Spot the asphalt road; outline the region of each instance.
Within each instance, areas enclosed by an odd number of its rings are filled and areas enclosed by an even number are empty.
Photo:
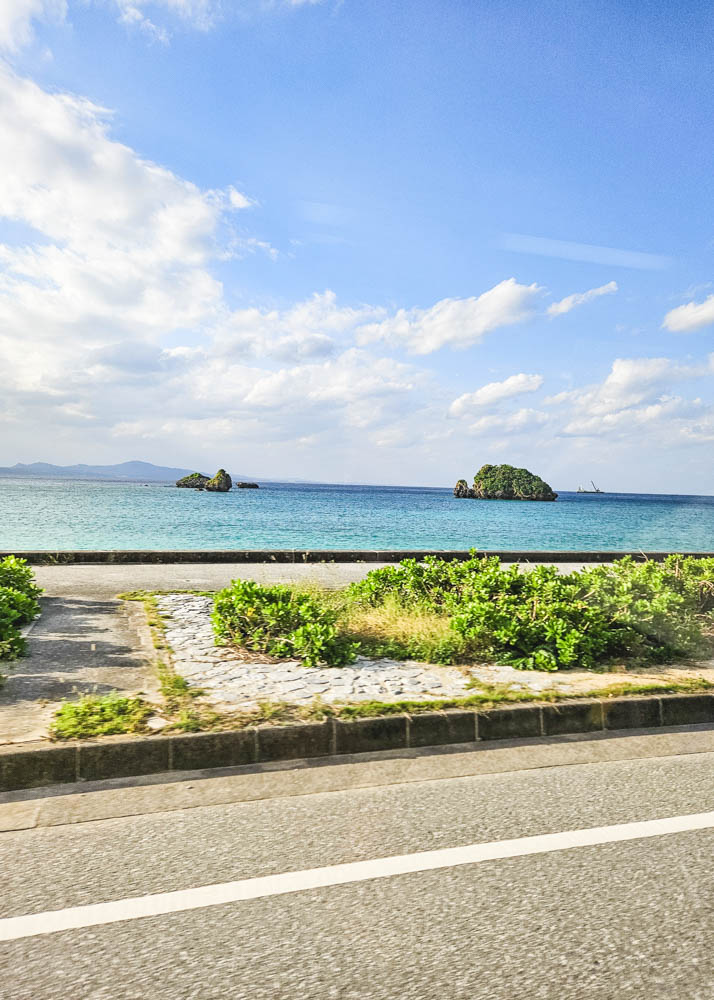
[[[714,732],[700,730],[674,738],[661,734],[594,740],[533,741],[532,745],[406,759],[306,768],[299,772],[249,773],[128,789],[120,787],[44,799],[42,791],[0,807],[6,810],[56,808],[52,824],[0,833],[1,919],[116,900],[128,900],[127,920],[47,934],[41,933],[0,944],[0,995],[4,1000],[174,998],[398,1000],[709,1000],[714,996],[714,828],[707,828],[395,875],[192,909],[148,917],[132,915],[135,897],[427,851],[683,816],[714,810]],[[490,752],[499,754],[497,771],[488,774]],[[260,798],[250,800],[251,782],[260,784]]]

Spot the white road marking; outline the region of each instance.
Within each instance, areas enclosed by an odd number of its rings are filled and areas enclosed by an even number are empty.
[[[577,830],[402,855],[241,880],[20,916],[0,919],[0,939],[5,941],[236,902],[370,880],[482,862],[707,829],[714,827],[714,811],[662,819]]]

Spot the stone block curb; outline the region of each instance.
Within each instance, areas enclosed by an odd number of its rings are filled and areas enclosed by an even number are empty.
[[[276,727],[260,726],[240,730],[132,738],[118,737],[62,744],[38,743],[0,747],[0,792],[87,780],[101,780],[166,772],[205,769],[386,750],[619,730],[714,723],[714,694],[695,694],[589,699],[472,710],[460,709],[347,720],[330,718],[323,722]]]

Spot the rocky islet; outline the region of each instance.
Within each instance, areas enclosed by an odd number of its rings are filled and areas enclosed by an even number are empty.
[[[495,465],[486,464],[476,473],[472,487],[463,479],[458,480],[452,494],[457,498],[496,500],[546,501],[555,501],[558,495],[543,479],[524,468],[518,468],[507,464]]]
[[[176,487],[203,490],[210,492],[229,492],[233,487],[231,476],[221,467],[213,477],[209,477],[197,472],[191,474],[180,479],[176,483]],[[238,488],[258,488],[256,484],[240,483],[242,484],[236,484]]]

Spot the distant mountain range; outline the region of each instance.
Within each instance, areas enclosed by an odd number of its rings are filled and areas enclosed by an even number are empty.
[[[211,476],[216,470],[210,469],[194,470],[159,466],[140,461],[130,461],[112,465],[94,465],[80,464],[69,466],[61,466],[40,462],[28,464],[18,463],[11,467],[0,467],[0,478],[45,478],[101,480],[133,482],[173,482],[195,471],[201,471]],[[248,481],[251,477],[241,474],[230,474],[235,481]]]

